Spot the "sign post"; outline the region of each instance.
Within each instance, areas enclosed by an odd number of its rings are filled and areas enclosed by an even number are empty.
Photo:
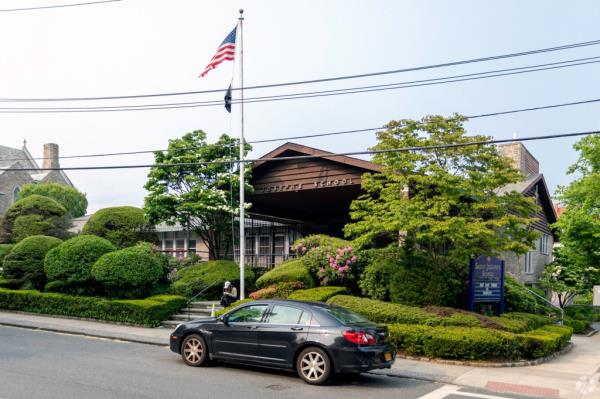
[[[473,311],[475,303],[499,303],[499,314],[504,313],[504,273],[505,265],[503,260],[493,257],[481,256],[470,261],[468,304],[469,310]]]

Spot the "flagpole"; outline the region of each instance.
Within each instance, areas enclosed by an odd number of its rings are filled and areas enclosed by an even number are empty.
[[[239,194],[240,210],[239,214],[240,232],[240,241],[239,245],[240,255],[240,299],[245,299],[245,188],[244,177],[245,173],[244,154],[245,145],[244,132],[244,97],[243,86],[244,88],[243,74],[243,9],[240,9],[239,26],[240,52],[240,103],[241,125],[239,145],[239,156],[240,160],[239,171],[240,175],[239,176]]]

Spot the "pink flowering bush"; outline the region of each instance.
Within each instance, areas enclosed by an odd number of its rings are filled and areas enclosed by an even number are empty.
[[[352,246],[348,246],[336,249],[334,254],[326,254],[327,265],[318,269],[317,276],[322,286],[340,284],[344,284],[349,280],[353,280],[353,267],[359,258],[354,254]]]
[[[349,245],[349,243],[345,240],[320,234],[316,234],[314,235],[310,235],[299,239],[293,244],[292,249],[300,258],[304,256],[311,251],[318,248],[326,247],[330,248],[337,247],[341,247],[345,245]]]

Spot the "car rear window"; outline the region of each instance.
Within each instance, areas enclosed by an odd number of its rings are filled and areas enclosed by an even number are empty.
[[[332,316],[341,322],[346,325],[351,324],[370,323],[370,321],[361,315],[342,307],[333,306],[325,309]]]

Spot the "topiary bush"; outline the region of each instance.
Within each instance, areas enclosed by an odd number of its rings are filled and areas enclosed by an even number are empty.
[[[152,289],[154,284],[161,278],[163,271],[160,255],[154,253],[150,243],[140,243],[138,245],[113,252],[106,253],[99,258],[92,267],[91,272],[94,279],[102,284],[105,291],[110,297],[127,298],[141,298],[148,295]]]
[[[386,301],[390,301],[390,285],[397,270],[402,267],[401,263],[404,255],[403,249],[398,247],[390,247],[382,249],[372,249],[363,251],[361,254],[366,265],[359,281],[359,286],[363,294],[371,298]]]
[[[260,277],[256,282],[257,288],[262,288],[282,282],[287,282],[298,281],[304,284],[306,288],[314,287],[315,282],[307,267],[304,264],[302,259],[291,259],[277,266]]]
[[[0,226],[0,240],[5,243],[18,242],[29,236],[36,235],[43,235],[52,236],[63,239],[68,237],[71,233],[68,233],[69,224],[65,208],[56,201],[50,198],[39,195],[32,195],[17,201],[11,205],[3,217]]]
[[[44,259],[48,251],[62,243],[60,239],[53,237],[37,235],[25,238],[14,246],[9,254],[5,257],[3,265],[3,275],[7,281],[6,285],[16,288],[33,288],[39,290],[44,288],[46,281],[46,277],[44,271]]]
[[[283,282],[276,284],[274,284],[251,293],[249,296],[250,298],[255,300],[262,299],[287,299],[289,295],[300,290],[304,287],[303,283],[295,281],[296,282]]]
[[[86,195],[80,192],[76,189],[72,187],[51,182],[48,183],[28,184],[22,187],[18,197],[21,199],[26,198],[32,195],[39,195],[51,198],[55,200],[65,208],[68,214],[72,217],[80,217],[86,214],[88,203]]]
[[[202,298],[209,299],[217,299],[221,298],[224,282],[229,280],[239,291],[240,273],[239,266],[236,262],[219,260],[220,261],[209,261],[192,266],[186,267],[178,271],[176,279],[171,285],[169,290],[171,293],[188,296],[192,296],[211,285],[203,294]],[[254,273],[251,268],[245,268],[245,283],[247,287],[251,286],[254,281]]]
[[[91,272],[92,266],[102,255],[118,250],[111,242],[103,238],[91,235],[80,235],[64,242],[60,245],[50,250],[46,255],[44,262],[44,270],[48,280],[46,287],[47,291],[61,292],[75,294],[92,294],[98,292],[96,283],[92,276]]]
[[[1,267],[5,257],[9,254],[14,246],[14,244],[0,244],[0,267]]]
[[[102,209],[93,214],[84,226],[82,230],[82,234],[95,235],[107,239],[120,249],[133,246],[140,242],[156,242],[156,235],[154,229],[146,222],[143,209],[129,206],[121,206],[119,207],[111,207]]]
[[[308,289],[303,289],[292,292],[287,299],[294,300],[317,302],[325,302],[332,297],[338,295],[342,295],[347,293],[347,289],[344,287],[326,286],[328,287],[320,287]]]

